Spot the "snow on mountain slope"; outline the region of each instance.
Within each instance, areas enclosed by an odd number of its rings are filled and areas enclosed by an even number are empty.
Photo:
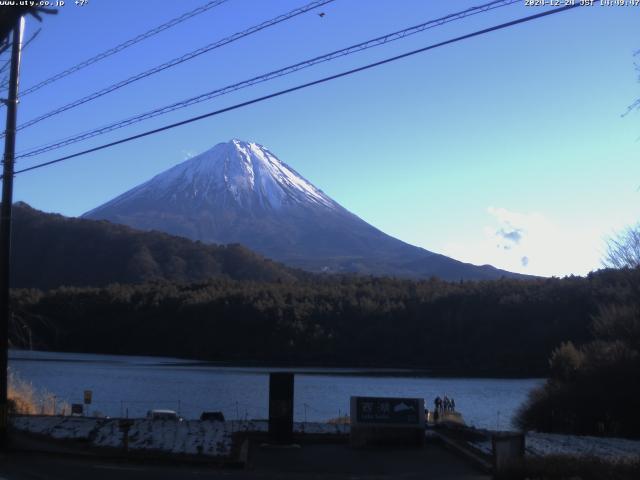
[[[261,145],[234,139],[227,143],[221,143],[206,152],[177,165],[109,202],[85,214],[89,218],[95,213],[141,197],[163,199],[169,191],[174,193],[172,200],[176,201],[180,198],[188,198],[214,201],[223,194],[227,194],[241,206],[248,207],[258,205],[264,208],[278,209],[288,204],[305,202],[330,209],[340,208],[336,203]]]

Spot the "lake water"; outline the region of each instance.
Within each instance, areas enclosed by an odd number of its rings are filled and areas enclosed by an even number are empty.
[[[144,416],[148,409],[165,408],[177,410],[186,418],[197,418],[204,409],[222,411],[227,419],[268,418],[268,372],[284,370],[275,368],[225,367],[170,358],[21,351],[11,350],[9,368],[23,379],[55,396],[57,402],[82,403],[84,389],[93,391],[93,400],[90,411],[112,416]],[[506,429],[511,427],[511,421],[516,410],[526,398],[529,391],[542,383],[541,379],[454,378],[430,377],[406,370],[297,368],[285,370],[295,372],[295,421],[323,421],[348,412],[350,395],[424,397],[430,409],[436,395],[453,397],[466,422],[477,427]]]

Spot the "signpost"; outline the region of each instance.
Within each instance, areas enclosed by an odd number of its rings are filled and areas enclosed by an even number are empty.
[[[364,397],[352,397],[352,403],[355,399],[356,405],[356,423],[407,425],[414,425],[420,423],[420,417],[424,415],[424,401],[420,399],[392,398]]]
[[[134,425],[134,421],[127,419],[120,419],[118,423],[119,429],[123,434],[123,448],[124,452],[128,452],[129,446],[129,432],[130,428]]]
[[[83,402],[86,407],[87,411],[87,417],[89,412],[88,407],[92,402],[92,391],[90,390],[85,390],[84,393],[83,398],[84,396],[84,402]]]
[[[361,397],[351,397],[350,407],[351,431],[350,437],[352,446],[362,446],[378,444],[396,444],[420,446],[424,444],[425,432],[424,399],[415,398]]]

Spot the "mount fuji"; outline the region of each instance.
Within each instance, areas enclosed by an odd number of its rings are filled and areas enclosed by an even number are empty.
[[[477,266],[455,260],[411,245],[385,234],[342,207],[263,146],[235,139],[220,144],[157,175],[151,179],[83,215],[87,218],[106,220],[144,230],[157,230],[208,243],[240,243],[261,254],[289,265],[317,272],[351,272],[419,278],[437,277],[449,280],[472,279],[487,279],[522,276],[486,265]]]

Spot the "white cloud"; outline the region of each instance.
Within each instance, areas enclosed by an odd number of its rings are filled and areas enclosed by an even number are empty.
[[[445,245],[442,253],[460,260],[476,264],[490,264],[498,268],[516,272],[547,276],[562,276],[572,274],[582,275],[600,267],[603,233],[595,229],[573,229],[554,222],[539,212],[524,213],[501,208],[488,207],[487,224],[475,238],[470,237],[463,242],[453,242]]]

